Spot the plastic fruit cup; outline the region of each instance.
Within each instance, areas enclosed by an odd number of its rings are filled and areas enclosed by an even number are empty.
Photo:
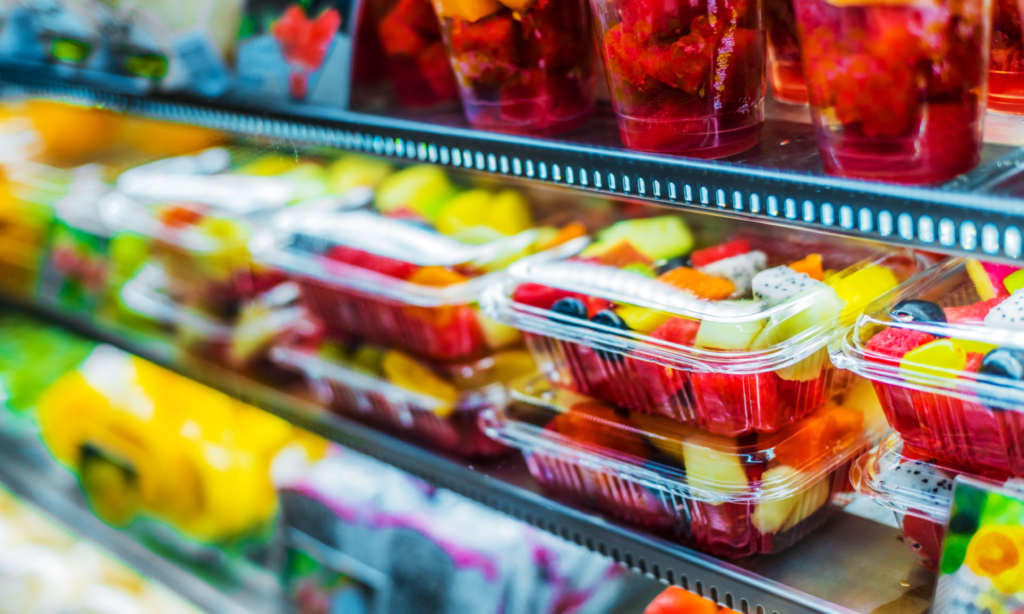
[[[876,5],[846,4],[846,0],[795,0],[805,75],[821,159],[827,174],[911,184],[945,181],[977,165],[982,142],[983,101],[985,97],[986,47],[990,25],[988,6],[983,0],[956,3],[943,0],[934,4],[913,4],[895,0]]]
[[[999,113],[1016,114],[1024,114],[1024,46],[1022,46],[1022,32],[1020,12],[1016,0],[993,0],[993,27],[989,73],[988,109]]]
[[[468,121],[475,127],[505,132],[539,135],[559,133],[581,125],[592,115],[594,108],[594,88],[589,17],[582,0],[506,0],[504,5],[496,0],[433,0],[442,22],[442,29]]]
[[[795,104],[807,104],[807,90],[804,80],[793,0],[766,0],[765,21],[766,19],[769,64],[768,65],[768,77],[773,97],[780,102]]]
[[[726,0],[721,3],[709,3],[704,0],[591,0],[608,84],[623,143],[633,149],[710,158],[725,156],[747,150],[759,142],[763,122],[764,74],[764,35],[761,0]]]
[[[398,100],[403,105],[413,107],[433,106],[456,101],[458,97],[457,85],[446,52],[435,12],[429,0],[370,0],[368,8],[373,12],[378,35],[386,59],[387,69]]]

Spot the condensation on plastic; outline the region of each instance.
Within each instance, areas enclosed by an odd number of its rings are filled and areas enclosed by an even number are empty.
[[[545,428],[550,421],[570,411],[566,406],[574,399],[593,407],[601,403],[557,388],[540,378],[519,380],[510,387],[512,402],[507,408],[485,411],[480,418],[488,435],[523,452],[532,475],[553,493],[571,497],[630,523],[680,539],[718,555],[736,556],[779,551],[802,538],[823,520],[830,502],[841,505],[849,502],[848,470],[853,459],[881,436],[885,422],[869,419],[862,431],[839,438],[828,452],[808,459],[790,472],[779,473],[767,484],[761,481],[764,471],[783,466],[773,462],[781,446],[800,444],[801,432],[811,422],[801,422],[780,433],[759,437],[759,442],[737,445],[737,441],[668,422],[655,426],[638,414],[631,416],[641,426],[626,425],[579,412],[573,412],[600,436],[603,443],[583,442]],[[793,504],[789,517],[800,519],[785,529],[760,533],[757,518],[759,506],[784,506]],[[698,480],[688,476],[681,462],[672,462],[656,450],[683,450],[686,445],[702,448],[701,462],[710,466]],[[744,487],[717,478],[741,467],[748,480]],[[629,450],[648,449],[654,458],[644,460]]]
[[[985,374],[929,367],[933,373],[903,370],[895,359],[869,351],[867,345],[871,338],[887,328],[911,329],[939,336],[983,342],[1002,347],[1024,349],[1024,333],[978,325],[895,321],[888,316],[891,307],[906,299],[930,300],[945,308],[969,305],[981,301],[966,269],[966,259],[953,259],[886,294],[873,303],[832,352],[834,364],[872,380],[890,424],[909,445],[950,461],[1024,475],[1024,383]]]
[[[506,388],[496,381],[475,389],[460,392],[453,411],[444,418],[433,411],[444,402],[431,396],[406,389],[389,382],[384,378],[353,367],[349,367],[323,359],[311,351],[287,345],[279,345],[271,350],[270,357],[277,365],[302,373],[320,400],[342,414],[411,436],[431,446],[468,458],[491,457],[507,453],[509,449],[481,432],[478,415],[483,411],[503,407],[507,400]],[[483,360],[478,363],[449,367],[463,371],[486,369]]]

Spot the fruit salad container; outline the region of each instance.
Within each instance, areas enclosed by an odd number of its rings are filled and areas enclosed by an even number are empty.
[[[796,18],[793,0],[765,0],[765,19],[767,32],[768,64],[768,79],[773,97],[780,102],[806,105],[808,101],[807,88],[804,80]]]
[[[595,91],[589,14],[582,0],[434,0],[467,119],[474,127],[518,134],[544,135],[562,132],[583,124],[593,114]]]
[[[511,261],[542,251],[550,255],[552,248],[587,231],[583,224],[534,224],[534,210],[521,193],[509,189],[496,194],[482,189],[459,191],[438,167],[414,166],[392,176],[376,192],[373,207],[337,212],[289,216],[289,223],[274,223],[253,243],[258,261],[301,285],[306,308],[332,332],[353,336],[435,360],[471,360],[520,343],[518,331],[484,317],[476,305],[483,288],[500,276]]]
[[[493,457],[507,452],[507,448],[484,435],[477,421],[482,410],[502,408],[507,399],[505,384],[510,380],[535,372],[535,366],[529,354],[521,349],[500,351],[490,356],[467,363],[442,363],[423,361],[400,351],[356,342],[342,343],[328,341],[279,345],[272,350],[271,359],[280,366],[303,374],[320,401],[342,415],[416,439],[432,447],[466,458]]]
[[[174,334],[174,340],[181,349],[207,360],[239,370],[256,369],[267,366],[268,353],[275,343],[281,343],[310,329],[311,325],[305,319],[305,312],[298,304],[298,288],[293,284],[283,283],[263,293],[247,303],[235,318],[215,318],[203,312],[188,308],[175,301],[167,291],[167,276],[158,266],[146,265],[120,289],[121,300],[126,308],[167,328]]]
[[[1021,11],[1015,0],[993,0],[993,28],[991,44],[991,52],[988,77],[989,85],[987,107],[994,112],[1018,115],[1024,114],[1024,47],[1022,43],[1024,32],[1021,25]]]
[[[941,548],[953,501],[953,485],[955,477],[962,475],[1001,486],[1010,478],[1007,474],[967,467],[939,460],[932,456],[906,445],[898,435],[894,433],[885,438],[876,449],[858,459],[851,470],[851,481],[858,492],[869,497],[877,503],[895,512],[896,519],[903,533],[905,543],[919,562],[928,569],[936,571],[940,561]]]
[[[802,539],[824,520],[831,503],[844,504],[853,496],[847,475],[852,461],[882,436],[885,426],[871,387],[862,382],[841,398],[779,432],[735,438],[710,434],[659,416],[624,410],[553,386],[541,377],[514,382],[509,391],[513,401],[505,411],[491,410],[481,414],[488,435],[523,452],[530,471],[545,489],[650,531],[670,537],[715,555],[732,557],[777,552]]]
[[[765,88],[765,34],[762,18],[764,7],[760,0],[727,0],[718,4],[685,0],[591,0],[606,76],[622,142],[631,149],[712,158],[725,156],[746,150],[760,142]]]
[[[273,273],[251,265],[248,244],[255,229],[267,221],[274,211],[305,198],[324,195],[323,167],[315,162],[282,161],[279,156],[266,155],[242,165],[239,160],[252,152],[215,148],[196,155],[170,158],[126,171],[117,179],[117,189],[105,198],[101,210],[104,221],[117,232],[131,232],[148,239],[150,255],[164,269],[169,283],[168,290],[177,302],[218,317],[234,316],[243,302],[281,281]]]
[[[429,107],[458,102],[458,88],[441,34],[438,19],[430,0],[369,0],[367,7],[373,15],[378,36],[384,55],[388,74],[399,103],[408,107]]]
[[[971,169],[980,159],[991,17],[983,0],[960,2],[942,0],[936,3],[850,3],[825,0],[794,0],[803,56],[803,64],[821,160],[827,174],[911,184],[942,182]]]
[[[891,425],[908,444],[927,453],[959,464],[1024,475],[1024,350],[1024,274],[1015,266],[983,263],[972,259],[953,259],[882,297],[862,316],[833,355],[835,363],[873,381]]]
[[[911,252],[868,243],[784,236],[766,226],[734,224],[671,215],[619,222],[600,232],[592,243],[584,237],[565,247],[567,259],[526,259],[510,267],[507,279],[486,291],[483,304],[489,316],[522,330],[541,371],[558,385],[599,398],[634,411],[660,415],[722,435],[776,431],[802,417],[848,387],[852,374],[833,367],[825,347],[876,297],[912,275],[918,266]]]

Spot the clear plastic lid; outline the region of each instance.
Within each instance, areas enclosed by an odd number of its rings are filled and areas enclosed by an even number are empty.
[[[525,259],[512,265],[504,284],[490,289],[481,304],[492,318],[526,331],[685,369],[749,373],[773,370],[793,365],[825,346],[875,297],[915,274],[921,267],[911,251],[862,241],[783,235],[775,228],[752,224],[708,225],[698,219],[676,214],[615,223],[597,235],[593,241],[581,240],[562,259]]]
[[[532,453],[548,455],[664,490],[670,490],[685,498],[712,503],[782,500],[809,488],[871,445],[884,433],[886,426],[871,385],[863,381],[841,397],[777,433],[732,437],[713,435],[666,418],[622,410],[593,399],[554,387],[543,378],[535,377],[514,382],[509,390],[513,402],[503,411],[484,412],[481,417],[488,435],[505,444]]]
[[[1011,265],[983,263],[973,259],[951,259],[937,267],[879,298],[857,321],[833,356],[835,363],[873,380],[909,389],[935,393],[969,402],[980,403],[993,409],[1022,410],[1024,405],[1024,272]]]
[[[443,418],[455,411],[479,410],[481,406],[494,406],[506,401],[505,386],[508,381],[535,372],[536,368],[529,354],[523,350],[506,350],[469,363],[452,364],[421,360],[399,351],[369,344],[354,342],[343,343],[329,341],[316,344],[294,344],[275,346],[269,357],[278,364],[303,373],[313,382],[326,381],[340,384],[351,390],[382,395],[390,402],[397,405],[410,405],[430,411]]]
[[[851,480],[858,492],[870,497],[876,502],[900,514],[907,514],[945,524],[949,517],[953,496],[953,485],[955,477],[962,475],[1000,485],[1010,482],[1024,483],[1020,480],[1013,480],[1007,475],[992,471],[986,471],[941,461],[929,456],[906,445],[897,433],[892,433],[883,440],[876,449],[857,460],[851,471]]]

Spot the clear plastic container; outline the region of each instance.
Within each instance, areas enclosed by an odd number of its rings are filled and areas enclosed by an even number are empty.
[[[973,168],[980,160],[991,17],[983,1],[951,2],[843,3],[826,0],[794,0],[799,27],[804,70],[821,159],[826,173],[839,176],[914,184],[944,181]]]
[[[467,458],[493,457],[507,452],[507,448],[484,435],[477,423],[481,411],[503,407],[507,400],[504,382],[534,371],[536,366],[524,350],[509,350],[469,363],[444,364],[420,361],[398,351],[357,343],[340,344],[329,342],[325,344],[302,344],[280,345],[271,350],[271,359],[280,366],[303,374],[321,402],[343,415],[409,436],[435,448]]]
[[[912,252],[868,243],[783,235],[770,227],[687,218],[694,229],[666,231],[675,215],[638,221],[649,226],[624,248],[618,247],[625,221],[608,228],[590,245],[585,237],[564,246],[565,259],[528,258],[511,266],[506,280],[487,289],[482,304],[490,317],[521,329],[541,371],[555,383],[635,411],[661,415],[720,434],[733,435],[780,430],[843,391],[852,382],[850,373],[832,367],[826,348],[871,300],[919,270]],[[663,227],[672,258],[664,262],[651,253],[646,264],[637,262],[637,244],[651,252],[653,242],[642,237],[653,226]],[[776,274],[806,288],[788,296],[763,290],[776,298],[751,298],[754,287]],[[679,264],[684,257],[702,264],[716,253],[734,255],[694,268]],[[747,272],[730,281],[718,276],[726,266]],[[825,283],[783,265],[804,266],[809,260],[818,266],[806,268]],[[681,277],[697,279],[692,292],[675,285]],[[585,314],[567,315],[564,305],[574,301]],[[690,253],[683,236],[699,249]],[[767,277],[750,277],[759,267]]]
[[[765,0],[765,19],[767,31],[768,55],[768,79],[773,97],[777,100],[785,103],[806,105],[808,101],[806,84],[804,80],[796,18],[793,0]]]
[[[721,157],[748,150],[760,141],[764,115],[765,73],[765,35],[762,17],[764,10],[761,0],[728,0],[722,3],[682,0],[591,0],[607,81],[623,144],[632,149],[709,158]]]
[[[988,93],[987,108],[994,112],[1018,115],[1024,114],[1024,45],[1022,41],[1024,33],[1021,26],[1021,13],[1018,3],[1014,0],[994,0],[992,4],[993,16],[993,27],[988,78],[989,89]]]
[[[474,127],[517,134],[546,135],[567,131],[586,122],[593,115],[595,98],[590,19],[584,0],[473,0],[434,0],[467,118]]]
[[[850,330],[833,356],[835,363],[873,381],[890,423],[909,445],[955,463],[1024,475],[1024,383],[1012,374],[1024,354],[1024,334],[1014,312],[1024,303],[1024,293],[1008,291],[1023,279],[1015,266],[983,263],[968,259],[952,259],[881,297],[858,321],[856,327]]]
[[[518,192],[506,191],[495,195],[483,190],[470,190],[449,198],[432,216],[436,225],[419,216],[412,219],[380,212],[380,191],[374,208],[330,212],[316,211],[309,215],[288,212],[288,223],[274,223],[253,242],[256,260],[301,285],[305,307],[330,330],[439,361],[468,361],[520,343],[518,331],[484,317],[476,304],[483,289],[501,278],[508,263],[552,246],[572,232],[586,233],[581,224],[560,228],[552,225],[532,225],[529,206]],[[488,215],[487,211],[511,210],[504,201],[516,201],[516,226],[503,233],[486,224],[468,224],[463,233],[450,228],[459,226],[452,209],[474,212],[468,216]],[[426,168],[432,173],[443,173],[435,168]],[[402,172],[422,170],[414,167]]]
[[[997,472],[985,471],[941,461],[928,454],[906,445],[897,434],[891,434],[874,450],[858,459],[851,470],[850,478],[857,491],[871,498],[877,503],[893,511],[904,536],[904,541],[920,564],[935,572],[940,562],[941,548],[953,501],[953,481],[959,474],[1001,485],[1009,479],[1008,475]]]
[[[822,522],[829,510],[829,503],[846,504],[852,492],[848,479],[849,468],[854,459],[882,435],[885,425],[869,385],[856,386],[837,404],[831,404],[778,433],[735,438],[709,434],[658,416],[628,412],[553,386],[541,377],[515,382],[509,390],[513,401],[504,412],[493,410],[481,414],[488,435],[523,452],[532,475],[551,493],[571,499],[625,521],[719,556],[735,557],[777,552],[802,539]]]

